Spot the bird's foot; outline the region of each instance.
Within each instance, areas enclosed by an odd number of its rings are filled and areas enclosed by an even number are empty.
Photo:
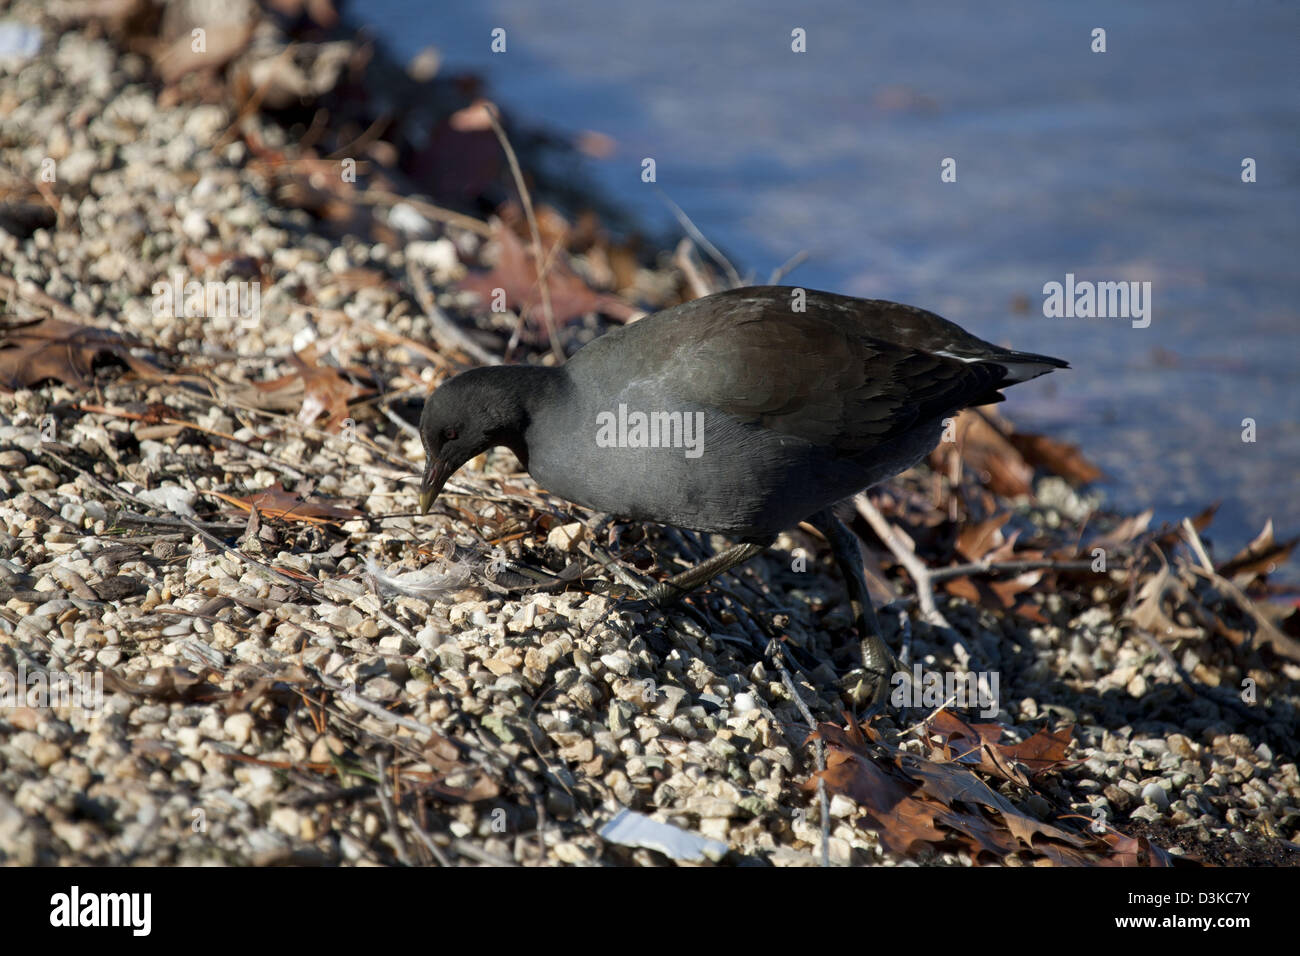
[[[677,586],[670,580],[657,583],[653,586],[643,595],[644,599],[661,609],[680,601],[691,589]]]
[[[861,713],[865,716],[870,716],[884,712],[889,709],[890,701],[891,673],[858,667],[836,679],[836,685],[854,709],[861,708]]]

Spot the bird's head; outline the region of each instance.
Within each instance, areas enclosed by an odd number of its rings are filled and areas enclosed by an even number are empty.
[[[426,514],[452,474],[468,461],[490,448],[500,445],[510,447],[527,464],[523,436],[528,422],[522,399],[512,387],[510,369],[498,366],[474,369],[456,376],[443,384],[427,399],[421,417],[419,430],[426,457],[419,496],[420,511]]]

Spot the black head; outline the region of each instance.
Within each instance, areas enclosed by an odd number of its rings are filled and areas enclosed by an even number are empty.
[[[471,459],[490,448],[501,445],[511,448],[526,463],[526,449],[523,436],[528,424],[526,399],[515,367],[496,366],[474,369],[456,376],[443,384],[427,400],[421,416],[420,433],[426,457],[419,499],[422,513],[426,513],[452,474]]]

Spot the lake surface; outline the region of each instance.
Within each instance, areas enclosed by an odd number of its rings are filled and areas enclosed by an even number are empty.
[[[351,9],[401,60],[432,44],[447,71],[476,71],[517,121],[574,133],[592,129],[614,138],[614,155],[586,163],[590,183],[651,224],[672,222],[663,199],[640,179],[643,156],[656,160],[658,184],[732,260],[759,280],[801,250],[811,257],[784,282],[929,307],[991,341],[1067,358],[1074,368],[1010,391],[1007,409],[1019,425],[1079,443],[1106,474],[1109,499],[1122,508],[1153,506],[1159,519],[1176,520],[1219,498],[1225,502],[1211,531],[1221,557],[1253,536],[1271,515],[1280,535],[1300,533],[1300,314],[1296,257],[1300,239],[1300,5],[1272,0],[1064,4],[1010,2],[882,4],[811,2],[569,2],[370,0]],[[1075,280],[1150,283],[1149,325],[1124,318],[1051,318],[1044,316],[1044,285]],[[505,29],[506,53],[491,52],[492,29]],[[791,51],[794,28],[806,30],[806,53]],[[1092,52],[1094,28],[1105,29],[1106,53]],[[955,160],[956,181],[940,181],[943,160]],[[1242,442],[1243,419],[1255,421],[1256,442]],[[1256,182],[1241,181],[1246,157],[1255,160]]]

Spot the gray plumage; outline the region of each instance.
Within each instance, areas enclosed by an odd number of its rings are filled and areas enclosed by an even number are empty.
[[[879,300],[866,300],[808,290],[803,311],[794,311],[793,288],[752,286],[693,300],[610,332],[587,345],[560,368],[511,366],[474,369],[447,382],[428,399],[420,424],[428,459],[421,502],[428,504],[459,465],[494,444],[511,447],[542,488],[597,511],[764,542],[813,514],[918,462],[939,442],[945,418],[970,405],[1002,400],[998,389],[1068,365],[1056,358],[1001,349],[926,310]],[[683,447],[601,447],[597,437],[621,407],[646,414],[682,413],[703,422],[701,454],[690,458]]]

